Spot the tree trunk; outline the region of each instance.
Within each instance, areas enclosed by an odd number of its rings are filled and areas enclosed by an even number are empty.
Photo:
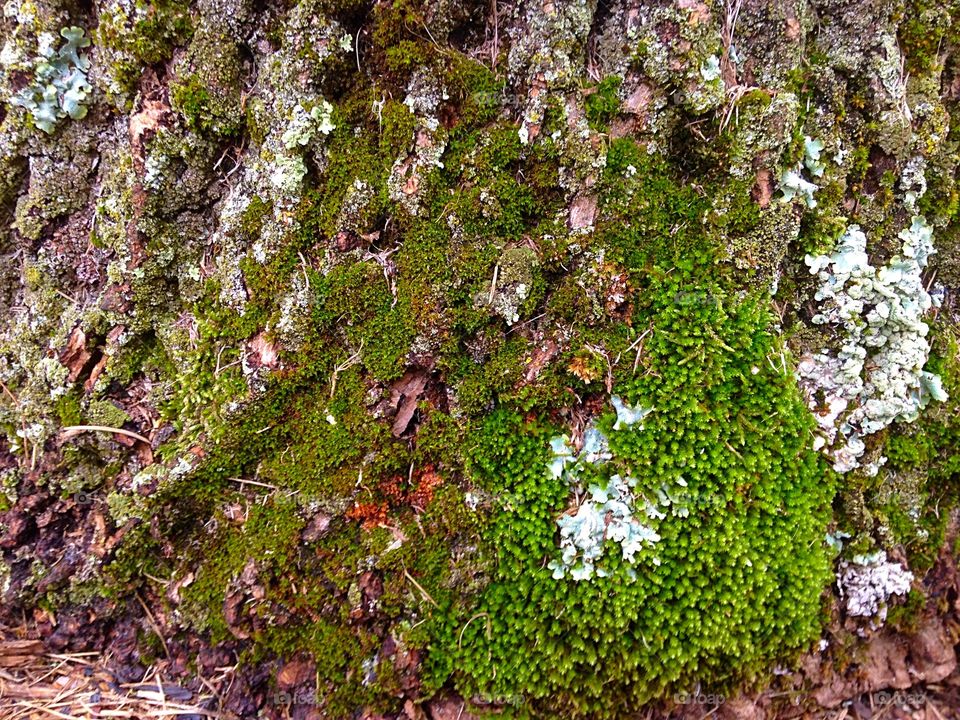
[[[46,651],[103,653],[99,663],[121,681],[139,681],[150,667],[201,709],[239,716],[463,718],[489,709],[511,717],[622,717],[645,709],[666,717],[779,716],[852,702],[852,714],[878,702],[956,707],[947,690],[917,690],[956,675],[954,537],[960,430],[960,347],[954,296],[960,280],[957,168],[960,83],[958,3],[734,0],[495,2],[308,0],[283,4],[227,0],[67,3],[10,0],[0,23],[0,196],[8,216],[0,233],[0,552],[0,622],[16,640],[43,639]]]

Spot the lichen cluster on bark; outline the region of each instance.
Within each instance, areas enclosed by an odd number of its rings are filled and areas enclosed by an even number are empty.
[[[456,692],[473,708],[518,717],[617,716],[692,693],[768,687],[774,666],[793,667],[802,655],[841,673],[859,639],[937,611],[930,571],[943,555],[956,502],[960,352],[954,295],[959,284],[960,9],[955,2],[818,0],[455,2],[444,0],[135,1],[7,0],[0,23],[0,197],[5,217],[0,230],[0,621],[10,625],[28,613],[54,649],[113,649],[121,666],[138,669],[178,648],[197,675],[231,660],[253,669],[222,708],[242,716],[293,710],[321,717],[417,717],[438,698]],[[276,660],[310,665],[293,680],[268,670]]]

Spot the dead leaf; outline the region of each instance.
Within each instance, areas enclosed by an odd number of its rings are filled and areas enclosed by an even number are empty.
[[[141,157],[143,151],[142,142],[146,133],[154,134],[169,116],[170,107],[161,101],[148,99],[143,101],[141,109],[130,118],[129,125],[129,137],[135,153]]]
[[[406,195],[411,195],[416,193],[419,188],[420,180],[415,174],[409,177],[402,188],[402,192]]]
[[[772,173],[769,169],[763,168],[756,172],[756,181],[751,191],[751,198],[758,204],[760,208],[765,208],[769,205],[773,195],[774,189],[774,182]]]
[[[398,381],[391,387],[390,405],[398,410],[392,428],[393,436],[400,437],[407,429],[417,408],[418,401],[424,392],[430,375],[424,370],[410,370]]]
[[[223,607],[224,619],[231,633],[237,638],[242,640],[250,637],[249,633],[238,626],[238,622],[241,616],[241,609],[244,602],[244,594],[240,592],[234,592],[227,595],[224,601]]]
[[[368,570],[361,574],[358,584],[364,600],[368,605],[372,605],[383,593],[383,582],[380,576],[373,571]]]
[[[798,40],[801,35],[801,25],[799,21],[796,17],[789,17],[786,21],[786,36],[789,40],[794,41]]]
[[[653,91],[652,87],[641,81],[633,91],[628,94],[624,104],[624,108],[628,113],[636,115],[642,115],[646,113],[653,101]]]
[[[104,353],[93,367],[91,370],[89,378],[84,382],[84,389],[86,393],[90,393],[93,389],[97,380],[104,370],[108,360],[108,356]]]
[[[195,577],[194,573],[191,571],[171,584],[167,590],[166,595],[168,600],[175,605],[179,605],[181,601],[180,591],[181,589],[189,586],[194,581]]]
[[[257,578],[258,572],[257,564],[255,558],[249,558],[242,571],[239,579],[241,584],[247,586],[252,586],[255,582]]]
[[[72,330],[65,347],[60,351],[59,360],[69,370],[68,381],[75,382],[93,355],[86,348],[86,336],[79,324]]]
[[[524,383],[529,383],[536,379],[547,363],[555,357],[559,349],[557,343],[552,340],[548,340],[538,347],[531,353],[531,357],[524,371],[523,380]]]
[[[248,344],[248,348],[249,352],[248,361],[255,368],[262,367],[273,368],[277,366],[278,362],[278,351],[277,346],[265,337],[265,333],[261,332],[256,335]]]
[[[409,720],[426,720],[426,716],[423,710],[419,706],[414,704],[413,700],[407,699],[404,704],[404,711],[405,717]]]
[[[302,532],[301,539],[305,542],[314,542],[324,536],[328,530],[331,523],[331,517],[325,513],[319,512],[311,518]]]
[[[306,659],[297,659],[286,663],[284,665],[277,675],[277,683],[280,688],[286,690],[300,685],[311,679],[315,672],[313,663]]]

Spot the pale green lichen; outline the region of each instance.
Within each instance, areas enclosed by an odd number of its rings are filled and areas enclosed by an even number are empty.
[[[86,101],[92,88],[87,81],[86,72],[90,66],[90,60],[79,52],[91,43],[80,27],[66,27],[59,32],[66,42],[57,52],[54,48],[54,37],[48,33],[40,36],[39,57],[35,66],[33,82],[10,99],[10,104],[29,110],[36,127],[49,134],[53,132],[62,118],[81,119],[87,115]]]
[[[313,139],[314,135],[318,132],[324,135],[329,135],[336,127],[331,120],[333,108],[329,102],[323,100],[308,111],[300,104],[296,105],[293,111],[293,116],[281,138],[286,149],[291,150],[305,146]]]
[[[923,369],[929,355],[928,326],[924,319],[934,302],[923,284],[922,273],[933,253],[932,230],[921,215],[913,217],[911,225],[900,232],[901,253],[879,270],[870,264],[866,250],[867,238],[857,225],[850,226],[831,255],[806,256],[806,264],[822,283],[814,299],[823,304],[821,311],[811,319],[817,324],[828,324],[843,330],[843,342],[836,358],[826,351],[804,359],[797,370],[808,395],[825,399],[828,411],[815,414],[823,434],[816,443],[831,455],[838,473],[856,468],[865,449],[864,437],[880,431],[896,420],[912,422],[931,400],[942,401],[948,399],[939,378]],[[839,432],[842,440],[839,448],[832,447]],[[875,474],[881,460],[871,465],[871,474]],[[811,400],[814,409],[822,400]]]
[[[808,208],[814,208],[818,205],[813,195],[819,188],[817,184],[803,177],[802,171],[804,167],[813,177],[822,177],[826,166],[819,159],[824,146],[822,142],[806,136],[804,142],[804,157],[794,168],[784,170],[780,178],[780,188],[784,202],[790,202],[796,197],[801,197]]]

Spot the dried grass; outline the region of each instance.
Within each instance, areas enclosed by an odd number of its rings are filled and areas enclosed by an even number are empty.
[[[77,653],[55,654],[45,652],[41,641],[10,639],[0,641],[0,717],[4,720],[48,719],[75,720],[97,718],[176,718],[196,720],[207,718],[233,719],[234,715],[213,709],[222,706],[217,690],[234,669],[224,668],[223,677],[204,682],[207,692],[197,693],[164,681],[158,666],[151,667],[138,683],[120,683],[106,668],[106,658],[96,653]]]

